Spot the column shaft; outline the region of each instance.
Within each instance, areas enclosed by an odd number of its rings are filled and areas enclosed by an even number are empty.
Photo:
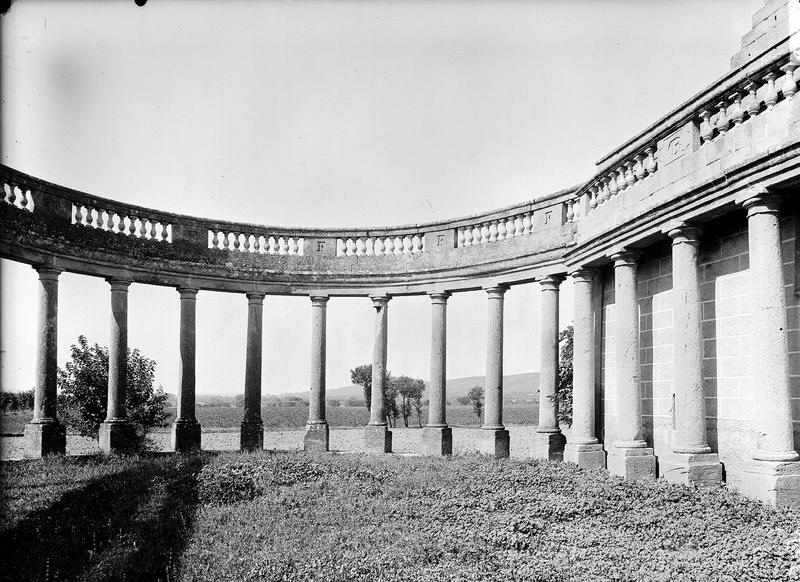
[[[65,427],[57,419],[57,333],[58,311],[58,280],[61,270],[50,267],[42,266],[37,268],[39,276],[39,306],[37,344],[37,369],[34,396],[34,408],[32,421],[24,426],[24,455],[28,458],[38,458],[51,454],[65,454],[66,438]]]
[[[191,288],[179,288],[180,299],[179,342],[179,359],[178,382],[179,390],[176,420],[173,424],[171,442],[173,450],[181,452],[186,452],[199,450],[201,445],[201,428],[195,417],[196,359],[196,302],[198,290]]]
[[[376,312],[372,369],[372,376],[370,418],[369,424],[365,428],[365,444],[368,450],[391,453],[391,432],[387,428],[384,395],[386,378],[388,325],[388,302],[391,298],[387,295],[371,296]]]
[[[432,307],[431,332],[431,359],[429,413],[428,423],[423,430],[423,451],[429,455],[447,455],[452,454],[452,431],[446,424],[446,340],[447,326],[446,315],[447,303],[450,293],[444,291],[430,292]]]
[[[241,426],[240,449],[250,451],[263,449],[263,423],[261,417],[262,346],[263,328],[263,303],[265,295],[261,293],[250,293],[246,294],[248,301],[248,307],[244,399],[244,416]]]
[[[508,433],[503,424],[503,411],[502,407],[503,389],[503,301],[507,286],[494,286],[485,289],[488,297],[486,377],[484,392],[484,418],[482,428],[485,432],[482,452],[498,458],[508,457],[510,448]]]
[[[783,271],[779,217],[779,195],[763,194],[743,202],[747,212],[751,278],[753,285],[753,345],[758,347],[758,355],[753,376],[753,391],[756,399],[758,412],[756,422],[759,436],[753,456],[755,460],[772,461],[796,461],[799,457],[794,449],[789,378],[789,364],[785,291]]]
[[[311,351],[311,368],[309,414],[304,441],[305,450],[327,451],[329,447],[329,431],[326,419],[325,397],[326,385],[326,308],[328,300],[328,296],[311,296],[312,306]]]

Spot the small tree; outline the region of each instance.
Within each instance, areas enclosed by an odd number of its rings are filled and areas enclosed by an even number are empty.
[[[469,402],[472,405],[474,413],[481,420],[484,403],[484,387],[480,385],[474,385],[469,391],[467,395]]]
[[[409,419],[414,411],[417,410],[418,423],[421,428],[422,394],[425,388],[424,380],[412,378],[407,376],[400,376],[393,379],[394,385],[401,399],[399,412],[403,419],[405,427],[409,426]]]
[[[571,426],[572,422],[573,390],[573,363],[574,341],[574,330],[572,324],[559,333],[559,341],[561,345],[559,359],[559,368],[558,383],[556,392],[551,398],[557,405],[559,422]]]
[[[65,369],[58,368],[59,403],[61,412],[67,423],[76,428],[81,435],[97,438],[100,425],[106,416],[108,385],[108,349],[97,344],[90,346],[82,334],[78,339],[78,343],[71,346],[71,361],[67,362]],[[167,416],[166,408],[167,396],[161,387],[153,389],[155,361],[141,355],[138,349],[129,350],[127,354],[127,378],[126,405],[128,418],[142,437],[149,428],[163,423]]]
[[[351,377],[351,381],[353,384],[362,386],[364,401],[367,409],[371,411],[372,368],[372,364],[365,364],[355,368],[350,371]]]

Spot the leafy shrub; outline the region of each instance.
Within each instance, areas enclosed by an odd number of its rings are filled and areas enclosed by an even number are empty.
[[[21,410],[32,410],[34,406],[34,389],[17,392],[6,392],[0,391],[0,409],[4,412],[11,412]]]

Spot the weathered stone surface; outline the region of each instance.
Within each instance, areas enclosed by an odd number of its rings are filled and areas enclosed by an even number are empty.
[[[800,462],[752,461],[744,470],[733,478],[729,478],[728,486],[739,491],[748,497],[758,499],[775,506],[800,509]]]
[[[656,461],[652,448],[619,448],[614,446],[608,451],[607,462],[607,467],[610,473],[633,480],[652,479],[656,477]]]
[[[452,429],[449,427],[444,427],[424,426],[422,434],[422,442],[423,454],[431,456],[443,456],[452,454]]]
[[[601,444],[574,444],[568,443],[564,449],[563,457],[564,461],[574,463],[585,468],[606,468],[606,454]]]
[[[49,422],[45,423],[29,423],[24,426],[24,454],[26,458],[39,458],[53,454],[65,454],[66,448],[66,433],[65,426],[59,422]]]
[[[713,485],[718,484],[722,481],[723,469],[722,465],[719,461],[718,455],[714,453],[688,454],[675,453],[658,456],[659,476],[671,482],[686,484],[702,484]]]
[[[308,452],[325,452],[329,451],[329,426],[327,422],[307,423],[304,438],[304,450]]]
[[[483,433],[479,448],[479,453],[498,459],[510,457],[510,438],[508,430],[504,429],[483,429]]]
[[[245,451],[259,451],[263,449],[263,423],[260,419],[252,421],[242,421],[240,429],[240,450]]]
[[[539,432],[537,431],[534,436],[534,442],[531,453],[534,458],[546,459],[554,461],[562,461],[564,458],[564,453],[566,442],[565,436],[560,432]]]
[[[188,420],[180,421],[174,422],[171,428],[171,449],[177,452],[195,452],[201,450],[201,425],[196,421]]]
[[[132,424],[125,420],[107,420],[102,423],[99,428],[99,446],[101,451],[105,453],[128,453],[133,452],[136,448],[136,437],[135,430]]]
[[[364,440],[365,446],[370,452],[392,453],[392,434],[386,425],[367,425],[364,429]]]

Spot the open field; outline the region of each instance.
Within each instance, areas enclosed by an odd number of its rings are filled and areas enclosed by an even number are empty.
[[[308,405],[298,406],[262,407],[262,417],[266,430],[304,427],[308,417]],[[243,416],[243,409],[232,407],[197,407],[196,412],[197,418],[203,429],[238,428]],[[326,412],[329,424],[333,427],[354,427],[366,425],[369,419],[369,411],[364,407],[328,407]],[[538,406],[534,404],[504,404],[504,420],[507,425],[529,425],[538,423]],[[458,405],[447,406],[447,416],[450,426],[479,426],[480,422],[470,406]],[[20,411],[0,414],[0,433],[22,433],[25,423],[29,421],[33,411]],[[422,416],[422,424],[426,422],[428,411],[425,406]],[[171,415],[167,422],[172,422],[176,410],[170,409]],[[416,414],[411,419],[410,424],[417,425]],[[398,419],[401,426],[403,419]]]
[[[660,482],[636,483],[570,465],[531,461],[494,461],[471,455],[446,460],[389,456],[280,454],[261,453],[256,455],[150,456],[127,458],[64,458],[1,465],[4,473],[0,537],[0,576],[9,580],[81,579],[244,580],[734,580],[791,580],[790,568],[798,566],[800,515],[773,509],[721,489],[693,489]]]

